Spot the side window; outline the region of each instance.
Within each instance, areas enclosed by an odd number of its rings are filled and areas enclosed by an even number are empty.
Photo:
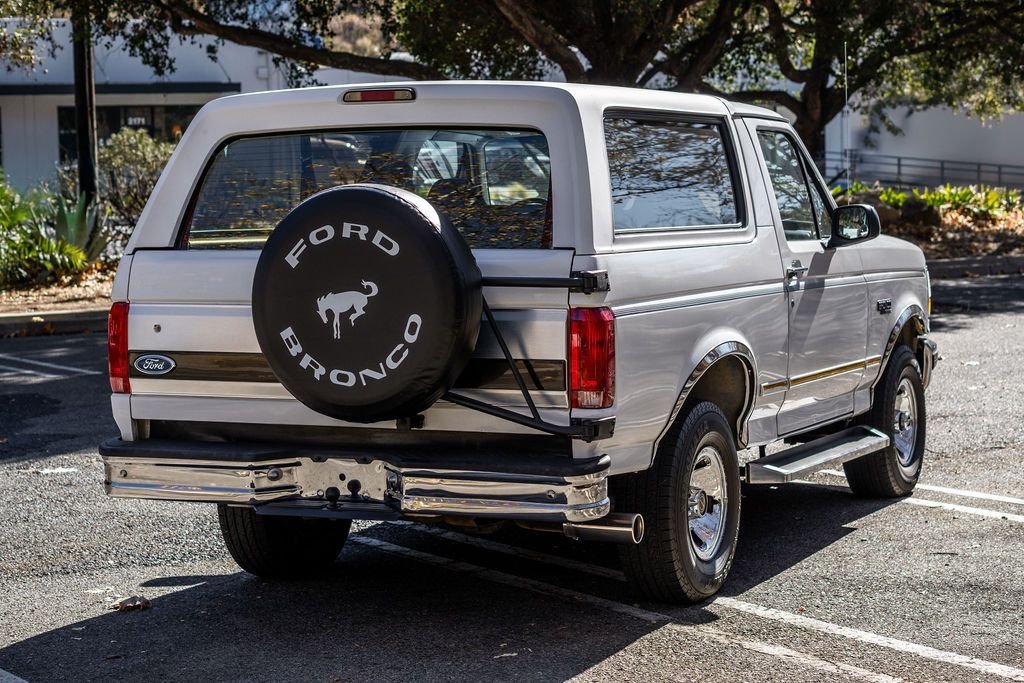
[[[729,152],[722,125],[711,122],[636,119],[623,116],[608,116],[604,123],[611,188],[614,229],[620,231],[736,226],[740,223],[735,180],[729,159]]]
[[[814,175],[810,168],[805,167],[811,188],[811,195],[818,227],[820,238],[830,238],[832,232],[831,204],[825,196],[820,186],[814,179]]]
[[[759,141],[767,167],[781,217],[786,240],[815,240],[819,238],[815,216],[816,212],[812,200],[808,181],[797,149],[787,135],[779,131],[769,130],[758,130]]]

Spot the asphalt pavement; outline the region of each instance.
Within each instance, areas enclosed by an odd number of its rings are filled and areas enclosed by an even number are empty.
[[[817,474],[810,483],[774,488],[752,487],[745,492],[740,543],[731,577],[720,598],[700,606],[684,608],[639,601],[626,590],[613,547],[583,546],[558,537],[509,532],[478,538],[418,524],[359,524],[330,579],[289,583],[265,581],[240,572],[224,551],[211,506],[106,499],[97,443],[116,434],[109,412],[104,338],[100,333],[0,341],[0,681],[169,681],[600,680],[633,681],[1024,681],[1024,414],[1020,388],[1024,380],[1024,277],[936,282],[934,333],[943,356],[928,394],[928,440],[921,486],[912,497],[894,502],[853,498],[840,473]],[[144,612],[112,612],[112,602],[135,594],[152,600]]]

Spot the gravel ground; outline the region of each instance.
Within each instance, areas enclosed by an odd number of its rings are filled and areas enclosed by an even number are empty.
[[[735,565],[721,599],[688,609],[636,602],[621,581],[614,548],[579,545],[554,537],[507,533],[479,540],[411,524],[360,524],[329,580],[289,583],[267,582],[239,572],[222,547],[212,508],[197,505],[110,500],[102,495],[102,468],[94,445],[116,433],[109,417],[102,335],[0,340],[0,510],[5,523],[0,563],[0,668],[29,681],[95,680],[354,681],[407,680],[838,681],[1024,681],[1024,473],[1024,411],[1019,400],[1024,348],[1024,278],[936,282],[935,337],[944,356],[928,394],[929,428],[923,487],[908,501],[871,501],[852,498],[841,476],[819,473],[811,484],[749,489],[743,500],[744,521]],[[148,610],[129,613],[110,611],[115,599],[142,594],[153,602]],[[48,368],[25,360],[61,364],[94,374]]]
[[[110,295],[115,271],[111,269],[95,271],[83,276],[80,280],[38,287],[14,289],[0,289],[0,313],[22,313],[73,310],[91,308],[105,308],[110,306]]]

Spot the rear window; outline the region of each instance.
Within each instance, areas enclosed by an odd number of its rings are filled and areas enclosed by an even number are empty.
[[[535,130],[447,129],[381,129],[299,133],[236,139],[220,148],[206,170],[185,225],[185,243],[188,248],[258,249],[281,219],[305,198],[328,188],[355,183],[376,183],[405,188],[426,198],[452,221],[472,248],[550,248],[550,163],[546,138]]]
[[[622,116],[610,116],[605,119],[605,134],[610,175],[614,227],[616,231],[699,228],[733,226],[739,225],[738,203],[726,140],[720,123],[674,120],[652,120]]]

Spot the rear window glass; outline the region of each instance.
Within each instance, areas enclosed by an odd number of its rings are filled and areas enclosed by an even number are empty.
[[[425,197],[457,227],[472,248],[550,248],[550,163],[546,138],[538,131],[469,129],[382,129],[300,133],[235,139],[222,147],[215,155],[194,198],[192,211],[186,224],[188,248],[259,248],[280,220],[305,198],[327,188],[354,183],[376,183],[404,188]]]
[[[618,231],[694,228],[737,225],[739,221],[735,188],[722,128],[718,123],[686,121],[648,120],[625,117],[607,117],[605,121],[605,134],[610,175],[614,228]]]

